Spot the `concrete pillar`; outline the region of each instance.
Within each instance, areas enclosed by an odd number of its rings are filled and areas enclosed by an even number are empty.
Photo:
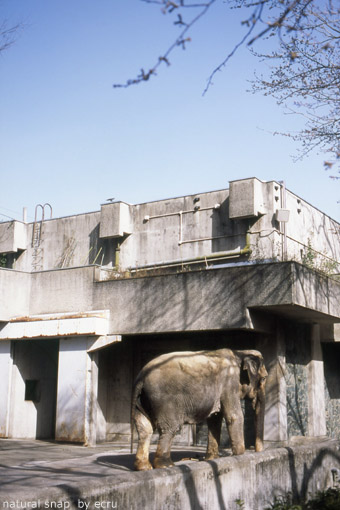
[[[11,341],[0,341],[0,385],[1,389],[0,396],[0,437],[8,437],[9,433],[9,422],[10,404],[11,384],[12,368],[13,362],[11,354]]]
[[[308,384],[308,436],[312,437],[325,436],[327,432],[326,431],[325,391],[324,368],[320,337],[320,326],[316,324],[311,327],[311,361],[307,364]]]
[[[98,373],[96,361],[92,357],[87,351],[88,347],[93,344],[93,339],[80,336],[60,339],[59,352],[59,359],[57,405],[56,426],[56,440],[75,442],[80,442],[88,445],[96,444],[96,416]]]
[[[266,408],[264,430],[264,441],[279,442],[286,441],[288,437],[287,424],[287,409],[286,386],[285,375],[286,367],[285,344],[284,334],[278,323],[275,338],[271,339],[269,344],[266,349],[265,356],[268,374],[266,389]]]
[[[92,352],[94,353],[89,353],[91,365],[91,370],[87,372],[87,387],[90,391],[87,391],[87,399],[86,406],[88,417],[85,422],[85,430],[87,439],[87,443],[90,447],[96,445],[97,439],[98,396],[98,351]]]

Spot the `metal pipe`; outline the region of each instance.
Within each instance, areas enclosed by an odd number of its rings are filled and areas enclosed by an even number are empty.
[[[200,238],[188,240],[181,241],[180,245],[181,244],[190,243],[206,241],[221,239],[225,239],[235,237],[239,237],[243,235],[244,234],[237,234],[229,235],[225,234],[227,235],[213,236],[204,238]],[[252,232],[251,232],[249,233],[254,233]]]
[[[246,244],[244,248],[240,248],[223,252],[212,253],[207,255],[191,258],[172,260],[174,261],[166,261],[155,263],[148,264],[141,266],[130,267],[127,269],[131,271],[146,270],[151,270],[155,268],[162,267],[169,267],[178,266],[186,264],[192,264],[203,263],[209,261],[215,261],[223,259],[238,257],[244,255],[250,255],[252,251],[250,245],[250,235],[248,231],[246,234]]]
[[[152,219],[174,216],[189,213],[195,213],[201,211],[209,210],[214,209],[218,209],[220,208],[220,204],[215,204],[212,206],[202,208],[198,208],[191,210],[180,211],[171,213],[166,213],[158,215],[153,215],[151,216],[147,215],[144,217],[144,221],[148,221]]]
[[[283,234],[282,253],[282,257],[285,262],[287,259],[287,233],[286,224],[285,222],[281,222],[280,226],[280,230],[282,230]],[[286,190],[285,181],[280,181],[281,187],[281,203],[282,209],[286,209]]]
[[[179,213],[179,239],[178,244],[180,245],[182,244],[182,240],[183,224],[183,213],[181,210]]]

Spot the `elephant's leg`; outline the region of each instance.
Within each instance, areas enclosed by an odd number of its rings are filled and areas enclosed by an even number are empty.
[[[228,398],[223,404],[223,411],[226,422],[231,444],[232,453],[235,455],[240,455],[245,452],[244,433],[244,418],[239,397],[233,396],[232,398]]]
[[[143,414],[140,411],[136,410],[135,419],[135,423],[138,435],[138,446],[135,459],[134,466],[135,470],[149,470],[153,468],[149,460],[149,451],[151,439],[153,431],[152,425],[149,419]]]
[[[210,460],[219,457],[219,446],[220,442],[221,428],[223,416],[221,412],[218,412],[208,417],[207,421],[208,429],[208,442],[207,449],[205,457],[205,460]]]
[[[256,435],[255,444],[255,451],[258,452],[262,451],[264,447],[263,445],[264,427],[265,402],[265,394],[264,387],[260,387],[257,394],[257,400],[255,406],[255,437]]]
[[[160,432],[160,435],[155,456],[153,464],[155,468],[161,468],[170,467],[174,465],[171,459],[171,447],[175,432],[171,431],[167,431],[165,432]]]

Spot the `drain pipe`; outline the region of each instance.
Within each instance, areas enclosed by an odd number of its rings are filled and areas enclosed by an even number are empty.
[[[281,229],[283,239],[282,240],[282,255],[283,261],[287,261],[287,231],[286,222],[280,222],[280,231]],[[286,210],[286,190],[285,181],[280,181],[281,187],[281,207]]]
[[[250,246],[250,234],[248,231],[246,234],[246,243],[244,248],[239,248],[232,250],[221,252],[212,253],[208,255],[191,258],[172,260],[174,261],[167,261],[156,263],[147,264],[142,266],[129,267],[128,270],[132,271],[145,270],[150,270],[155,268],[164,267],[169,267],[180,266],[186,264],[196,264],[211,261],[209,262],[216,261],[223,259],[239,257],[245,255],[249,255],[253,252]]]

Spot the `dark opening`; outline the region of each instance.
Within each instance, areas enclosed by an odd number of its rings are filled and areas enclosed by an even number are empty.
[[[40,401],[40,388],[39,381],[37,380],[26,380],[25,383],[25,401],[29,401],[38,402]]]

